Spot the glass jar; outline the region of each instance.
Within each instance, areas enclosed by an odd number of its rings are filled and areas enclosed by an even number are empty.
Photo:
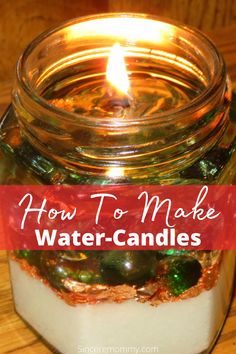
[[[30,44],[18,61],[11,106],[3,118],[1,125],[1,184],[8,184],[174,184],[232,184],[234,178],[236,129],[233,112],[229,113],[231,91],[223,59],[213,44],[200,32],[172,22],[168,23],[154,17],[138,14],[107,14],[77,19],[42,35]],[[126,348],[126,353],[143,349],[164,354],[196,354],[209,352],[222,326],[230,302],[234,270],[234,253],[214,251],[41,251],[20,250],[11,254],[10,260],[12,284],[16,310],[44,339],[62,353],[74,354],[89,346],[98,352],[107,348]],[[131,85],[132,103],[108,96],[105,75],[106,61],[111,47],[118,42],[125,50],[125,59]]]

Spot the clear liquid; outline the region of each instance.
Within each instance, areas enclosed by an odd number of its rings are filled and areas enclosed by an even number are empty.
[[[41,84],[42,95],[52,104],[60,108],[71,112],[76,113],[80,116],[90,116],[99,118],[106,117],[123,118],[127,119],[137,117],[151,117],[167,110],[172,110],[183,106],[191,101],[201,93],[205,87],[204,82],[193,71],[189,71],[189,67],[178,69],[169,63],[163,62],[161,58],[157,58],[155,61],[148,58],[128,58],[126,61],[130,84],[130,89],[129,93],[131,100],[129,105],[125,104],[119,94],[109,95],[110,89],[105,77],[106,63],[107,57],[100,59],[92,59],[73,66],[68,67],[58,76],[56,72],[47,82],[47,86]]]

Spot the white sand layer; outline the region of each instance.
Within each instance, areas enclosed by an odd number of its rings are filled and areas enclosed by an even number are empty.
[[[92,305],[82,304],[72,307],[56,296],[54,292],[40,281],[33,278],[20,268],[19,264],[14,261],[10,261],[13,288],[16,310],[36,331],[63,354],[75,354],[84,352],[101,353],[112,353],[112,350],[106,351],[100,347],[115,347],[113,352],[134,353],[134,346],[138,353],[145,353],[143,346],[147,346],[148,353],[157,353],[156,349],[150,347],[158,347],[160,354],[197,354],[207,349],[214,338],[224,318],[228,305],[232,280],[232,270],[234,266],[234,254],[228,253],[222,264],[220,276],[216,286],[209,291],[205,291],[196,297],[176,302],[162,304],[157,307],[153,307],[148,303],[139,303],[134,300],[130,300],[120,304],[114,303],[105,303]],[[120,347],[130,347],[127,352]],[[90,347],[86,349],[81,347]]]

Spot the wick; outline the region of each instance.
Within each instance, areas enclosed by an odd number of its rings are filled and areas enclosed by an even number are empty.
[[[119,110],[123,108],[129,108],[131,105],[133,99],[131,95],[117,92],[113,87],[109,87],[108,89],[107,87],[107,103],[106,105],[110,108],[114,108],[115,110]]]

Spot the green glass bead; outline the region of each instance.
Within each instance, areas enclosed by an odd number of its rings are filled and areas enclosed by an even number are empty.
[[[43,276],[45,276],[51,285],[58,289],[60,289],[64,287],[63,282],[63,280],[71,276],[71,269],[69,268],[62,262],[51,252],[43,252],[41,258],[41,263],[40,270]]]
[[[42,251],[30,250],[19,250],[15,252],[15,254],[18,258],[22,259],[26,259],[29,264],[29,265],[38,267],[39,269],[40,267],[40,259]]]
[[[93,279],[93,275],[92,273],[88,271],[83,270],[79,272],[79,276],[78,277],[81,282],[86,283],[91,283],[92,279]]]
[[[46,276],[49,281],[54,287],[59,288],[63,287],[63,285],[62,280],[68,277],[69,277],[69,272],[63,266],[59,265],[56,266],[52,268],[48,267],[48,269],[46,275]]]
[[[156,276],[156,269],[157,261],[154,252],[142,251],[105,251],[101,263],[101,274],[105,282],[109,284],[116,285],[125,283],[132,284],[141,284],[152,278]]]
[[[183,250],[177,250],[171,249],[169,250],[158,251],[157,254],[160,255],[158,254],[169,256],[177,256],[187,254],[191,251]]]
[[[70,173],[67,178],[68,178],[68,183],[70,180],[71,184],[78,184],[80,183],[82,179],[81,176],[75,173]]]
[[[14,155],[14,149],[8,144],[1,142],[0,143],[0,148],[3,152],[5,154],[12,156]]]
[[[191,287],[197,284],[202,274],[202,268],[200,263],[193,257],[182,256],[180,257],[175,257],[171,260],[167,277],[169,287],[171,292],[174,296],[178,296]]]
[[[15,251],[16,258],[17,257],[21,259],[27,259],[30,255],[31,251],[27,250],[19,250]]]

